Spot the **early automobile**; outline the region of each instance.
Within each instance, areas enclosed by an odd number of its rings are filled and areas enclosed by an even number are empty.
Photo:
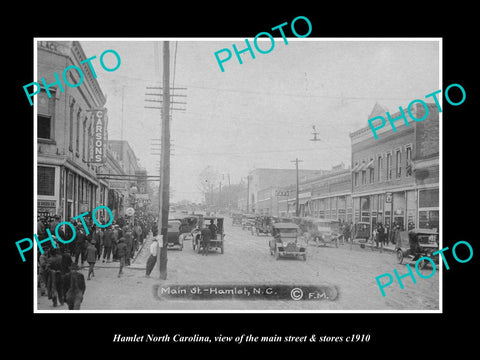
[[[439,249],[439,242],[437,230],[416,228],[407,232],[401,232],[396,244],[395,245],[395,251],[397,262],[401,265],[405,259],[415,261],[422,257],[431,257],[437,265],[438,263],[438,255],[433,257],[433,253]],[[418,265],[418,269],[423,269],[428,261],[429,260],[422,259]]]
[[[369,222],[357,222],[354,226],[352,234],[352,239],[350,245],[350,249],[351,247],[356,244],[361,246],[359,247],[365,248],[365,244],[371,239],[371,226]]]
[[[213,217],[209,216],[207,217],[200,217],[199,220],[198,225],[192,232],[192,245],[193,249],[196,253],[200,253],[204,247],[204,243],[201,230],[207,228],[211,229],[211,238],[209,242],[209,246],[208,250],[219,250],[222,255],[224,252],[224,237],[225,237],[223,224],[225,220],[221,217]]]
[[[183,237],[180,236],[180,231],[181,221],[177,219],[169,219],[168,221],[167,238],[167,242],[168,248],[172,248],[175,247],[180,250],[183,250]]]
[[[254,227],[252,227],[252,234],[256,234],[258,237],[261,233],[266,235],[271,234],[272,228],[272,221],[271,217],[267,216],[257,216],[255,219]]]
[[[341,235],[339,222],[335,220],[331,220],[315,218],[307,218],[305,221],[307,242],[313,242],[318,246],[322,245],[325,246],[328,244],[332,244],[338,247],[339,239]]]
[[[244,214],[242,218],[242,230],[251,230],[255,225],[255,215],[253,214]]]
[[[293,223],[277,223],[272,225],[272,237],[269,242],[270,254],[274,256],[276,260],[283,256],[287,256],[302,257],[305,262],[307,255],[307,245],[299,236],[299,226]]]
[[[178,219],[181,223],[179,230],[180,234],[180,238],[182,238],[182,241],[187,240],[191,240],[192,238],[192,230],[196,228],[199,221],[199,218],[204,215],[195,214],[191,214],[191,215],[184,216]]]
[[[232,213],[232,226],[241,226],[242,224],[242,214],[240,213]]]

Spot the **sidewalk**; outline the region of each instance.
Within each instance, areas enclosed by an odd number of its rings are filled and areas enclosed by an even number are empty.
[[[378,248],[375,242],[368,242],[366,243],[355,243],[352,245],[359,247],[360,247],[361,244],[365,245],[365,248],[373,251],[384,252],[394,253],[395,251],[395,244],[390,243],[387,245],[379,244]],[[345,245],[350,245],[350,243],[346,243]]]
[[[142,245],[140,245],[139,250],[135,254],[132,260],[130,265],[125,267],[127,269],[141,270],[145,270],[146,266],[146,258],[148,257],[149,247],[152,239],[152,235],[150,232],[144,240]],[[112,268],[119,269],[119,262],[110,260],[110,262],[103,262],[103,258],[101,256],[100,259],[95,262],[95,268]],[[88,263],[86,263],[79,268],[88,270]]]

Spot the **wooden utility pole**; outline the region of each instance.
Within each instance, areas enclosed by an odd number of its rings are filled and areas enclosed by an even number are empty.
[[[298,217],[299,215],[299,178],[298,163],[303,161],[297,158],[294,160],[290,162],[295,162],[296,166],[296,205],[295,216]]]
[[[160,250],[157,254],[157,262],[159,263],[160,279],[167,280],[167,261],[168,263],[167,253],[168,239],[167,241],[168,224],[169,202],[170,172],[170,128],[169,124],[170,116],[170,81],[169,77],[170,65],[169,41],[163,41],[163,109],[162,113],[161,142],[161,167],[159,192],[160,204],[160,210],[158,228],[160,234],[163,235],[163,239]]]

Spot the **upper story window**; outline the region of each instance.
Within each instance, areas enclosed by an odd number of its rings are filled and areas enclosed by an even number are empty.
[[[391,153],[387,153],[386,164],[386,179],[387,181],[392,179],[392,155]]]
[[[407,146],[406,149],[406,176],[408,177],[412,175],[412,148],[411,146]]]
[[[51,90],[52,95],[50,99],[43,88],[38,95],[37,128],[37,136],[39,139],[43,139],[54,140],[54,128],[55,96],[55,92]]]
[[[396,153],[396,178],[400,178],[401,176],[401,172],[402,168],[401,163],[401,150],[397,150]]]
[[[383,162],[382,156],[378,156],[377,163],[377,181],[380,182],[382,181]]]

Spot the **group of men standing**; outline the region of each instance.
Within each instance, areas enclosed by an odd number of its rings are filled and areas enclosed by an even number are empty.
[[[75,239],[67,244],[59,241],[52,235],[56,245],[39,253],[38,264],[38,277],[41,295],[47,295],[48,299],[52,300],[54,306],[67,302],[70,309],[79,309],[86,288],[84,275],[76,271],[87,262],[89,266],[87,280],[95,276],[94,271],[95,263],[101,259],[105,262],[119,261],[119,277],[123,273],[124,266],[129,266],[134,256],[150,230],[151,224],[145,221],[138,221],[133,226],[123,221],[113,222],[109,227],[101,227],[96,225],[91,218],[84,217],[84,222],[69,221],[75,226]],[[60,221],[59,216],[53,218],[48,222],[39,218],[37,225],[37,235],[40,240],[48,236],[46,229],[49,229],[51,234],[55,234],[55,230]],[[59,236],[63,239],[71,239],[73,235],[72,229],[68,226],[58,229]],[[71,287],[69,301],[67,301],[66,295]],[[101,220],[99,224],[106,224]]]

